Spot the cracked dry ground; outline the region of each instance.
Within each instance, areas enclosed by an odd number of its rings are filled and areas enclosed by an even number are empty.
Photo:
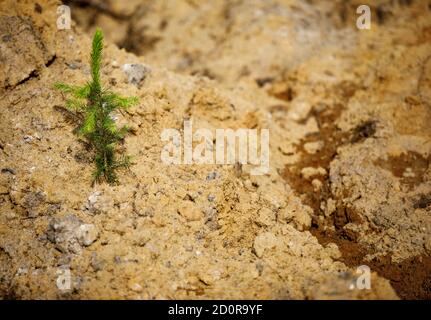
[[[369,4],[372,10],[372,30],[362,32],[355,28],[357,6],[368,1],[182,1],[69,1],[74,21],[70,30],[56,29],[58,1],[6,1],[0,1],[0,298],[102,299],[177,299],[210,298],[265,299],[429,299],[431,295],[431,167],[431,6],[428,1],[374,1]],[[107,36],[102,69],[102,82],[120,94],[139,96],[139,105],[117,116],[119,123],[130,123],[133,132],[123,143],[136,162],[129,171],[122,172],[119,186],[91,185],[92,153],[73,133],[74,120],[64,107],[64,98],[51,87],[57,81],[80,84],[89,79],[88,58],[94,26],[101,26]],[[162,129],[170,128],[182,129],[184,119],[193,118],[193,128],[268,128],[270,132],[270,172],[264,176],[252,176],[248,166],[210,165],[164,165],[160,160]],[[357,278],[356,268],[362,264],[372,268],[371,290],[348,289]],[[71,270],[72,289],[58,290],[58,271]],[[124,63],[139,66],[136,77],[124,71]]]

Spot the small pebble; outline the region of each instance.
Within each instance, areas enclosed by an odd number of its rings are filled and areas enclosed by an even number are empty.
[[[214,172],[209,173],[206,178],[207,181],[210,181],[216,179],[218,177],[218,173],[216,171],[212,171]]]

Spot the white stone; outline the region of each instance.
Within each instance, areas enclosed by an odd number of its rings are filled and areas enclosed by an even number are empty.
[[[84,246],[90,246],[93,242],[97,240],[99,234],[97,228],[92,224],[81,224],[77,230],[77,237],[80,244]]]
[[[254,250],[255,254],[259,257],[262,257],[265,251],[273,248],[279,245],[280,241],[273,233],[269,232],[265,232],[260,234],[255,238],[254,243]]]

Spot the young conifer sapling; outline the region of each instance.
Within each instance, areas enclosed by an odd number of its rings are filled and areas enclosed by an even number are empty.
[[[131,164],[130,157],[121,152],[118,148],[118,143],[121,142],[129,131],[129,127],[125,126],[118,128],[113,117],[113,112],[126,109],[138,103],[137,97],[124,97],[103,88],[100,79],[100,73],[103,45],[103,34],[101,30],[96,29],[92,43],[92,50],[90,59],[91,73],[91,80],[82,86],[69,85],[61,82],[55,84],[55,88],[71,96],[66,101],[66,108],[77,115],[80,120],[79,126],[75,131],[78,135],[83,137],[87,140],[94,151],[94,160],[96,168],[93,174],[93,182],[100,182],[104,180],[110,184],[118,183],[116,169],[123,167],[127,167]]]

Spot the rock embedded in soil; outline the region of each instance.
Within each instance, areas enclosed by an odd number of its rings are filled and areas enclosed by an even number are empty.
[[[137,86],[140,85],[142,81],[146,78],[149,73],[151,73],[151,69],[149,67],[142,64],[132,63],[134,64],[124,64],[122,67],[123,72],[126,74],[129,84],[130,83]]]
[[[82,221],[79,218],[72,214],[68,214],[63,217],[58,217],[52,218],[49,224],[48,229],[46,232],[48,240],[52,242],[61,252],[65,253],[69,252],[74,253],[79,253],[81,249],[80,245],[77,238],[77,232],[78,228],[82,225]]]
[[[85,224],[79,218],[72,214],[68,214],[65,216],[52,218],[50,222],[46,233],[48,240],[52,242],[61,252],[68,253],[68,252],[76,254],[81,252],[82,247],[90,246],[98,237],[98,229],[92,224]]]

